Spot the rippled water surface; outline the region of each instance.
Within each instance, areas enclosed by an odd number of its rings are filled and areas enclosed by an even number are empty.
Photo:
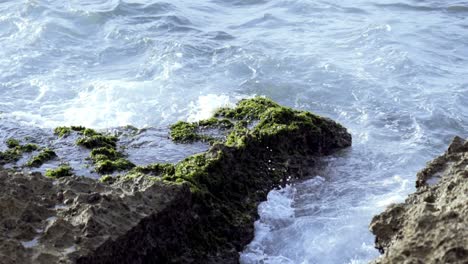
[[[255,239],[240,255],[241,263],[365,263],[379,254],[373,248],[373,236],[366,230],[371,217],[391,202],[400,201],[413,189],[415,174],[427,161],[441,153],[454,135],[468,136],[468,1],[398,0],[365,1],[361,0],[250,0],[174,1],[170,2],[143,0],[82,0],[56,1],[34,0],[0,0],[0,139],[33,133],[40,127],[46,130],[58,125],[83,125],[98,128],[109,128],[130,124],[140,127],[149,126],[163,129],[178,119],[196,120],[207,116],[214,107],[232,103],[242,97],[265,95],[285,105],[311,111],[337,120],[349,128],[354,140],[354,147],[325,159],[321,169],[306,180],[271,192],[266,203],[260,205]],[[146,159],[138,150],[132,157]],[[143,138],[139,146],[148,146]]]

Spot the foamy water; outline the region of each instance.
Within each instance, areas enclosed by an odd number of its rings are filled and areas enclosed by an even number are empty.
[[[260,220],[256,224],[256,238],[240,255],[241,263],[365,263],[379,254],[373,248],[373,236],[366,230],[371,217],[390,203],[400,201],[413,190],[415,174],[428,160],[443,152],[453,135],[468,136],[468,74],[468,1],[449,1],[384,0],[380,1],[228,0],[163,2],[146,0],[96,0],[78,1],[10,0],[0,2],[0,137],[44,137],[41,142],[51,140],[38,128],[49,129],[59,125],[82,125],[105,129],[130,124],[140,127],[155,126],[154,137],[143,137],[131,142],[130,158],[144,162],[164,160],[164,152],[181,158],[182,152],[161,139],[168,125],[178,120],[194,120],[207,117],[216,107],[230,105],[247,96],[265,95],[285,105],[310,111],[333,118],[349,128],[354,140],[353,147],[325,159],[320,169],[306,180],[270,193],[268,200],[259,207]],[[154,145],[160,149],[145,155]]]

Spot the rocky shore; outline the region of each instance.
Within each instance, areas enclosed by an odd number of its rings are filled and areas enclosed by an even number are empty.
[[[0,170],[0,258],[5,264],[14,263],[238,263],[238,253],[253,237],[253,224],[257,217],[257,205],[266,198],[268,191],[295,178],[307,175],[307,170],[313,166],[315,159],[351,145],[351,136],[344,127],[329,119],[281,106],[268,99],[258,97],[240,101],[236,108],[220,108],[212,118],[195,123],[179,122],[172,126],[170,136],[173,140],[182,144],[198,141],[209,142],[209,151],[190,156],[176,164],[149,164],[145,166],[137,166],[125,159],[125,153],[118,148],[118,136],[110,135],[81,127],[61,127],[54,130],[58,137],[65,137],[74,133],[79,137],[76,143],[81,148],[89,150],[89,158],[94,166],[94,171],[102,175],[100,180],[74,175],[73,170],[66,165],[46,172],[46,177],[38,173],[29,173],[27,169]],[[28,148],[17,141],[0,155],[0,165],[17,161]],[[33,164],[39,166],[56,156],[39,154],[41,159]],[[50,152],[47,146],[37,146],[34,151]]]
[[[374,217],[369,228],[376,236],[376,247],[383,255],[372,263],[378,264],[393,263],[453,263],[468,264],[468,141],[456,137],[445,153],[428,164],[423,170],[418,173],[416,183],[417,191],[406,199],[404,203],[392,205],[384,212]]]

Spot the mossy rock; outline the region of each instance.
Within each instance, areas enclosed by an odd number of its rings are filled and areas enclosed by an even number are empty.
[[[56,153],[52,150],[48,148],[47,148],[43,150],[36,156],[35,156],[26,163],[26,166],[31,167],[38,167],[42,166],[45,162],[49,161],[57,157]]]
[[[110,173],[114,172],[115,171],[122,171],[132,169],[136,165],[126,159],[120,158],[119,159],[113,160],[106,159],[95,162],[95,171],[101,174]]]
[[[22,149],[19,147],[14,147],[16,148],[11,148],[3,152],[0,152],[0,164],[4,164],[17,162],[22,157],[23,153]]]
[[[122,153],[117,151],[115,148],[103,147],[98,147],[100,148],[96,148],[91,151],[90,156],[93,161],[101,161],[106,159],[115,160],[119,158],[123,157],[123,155]]]
[[[102,183],[111,184],[115,182],[116,179],[117,178],[110,175],[104,175],[100,177],[99,181]]]
[[[123,153],[117,150],[118,137],[117,136],[101,133],[95,130],[81,126],[73,126],[69,127],[58,127],[54,130],[57,135],[61,137],[68,136],[73,130],[82,136],[76,140],[76,144],[83,147],[91,150],[90,157],[95,167],[95,171],[101,174],[108,173],[112,173],[115,171],[119,171],[128,170],[136,166],[133,163],[125,159]]]
[[[54,179],[71,176],[73,175],[73,169],[68,165],[60,165],[58,168],[54,169],[50,169],[46,170],[45,175],[47,177],[52,178],[56,178]]]
[[[171,139],[179,143],[188,143],[196,141],[200,141],[207,142],[213,144],[219,141],[218,139],[212,136],[200,133],[201,132],[208,129],[229,130],[233,128],[236,125],[228,119],[224,118],[219,118],[213,117],[211,118],[191,123],[183,121],[180,121],[174,124],[170,128],[171,132],[170,133]]]
[[[144,166],[137,166],[125,159],[125,155],[117,147],[118,137],[82,127],[69,128],[70,133],[75,132],[80,135],[76,143],[81,146],[90,150],[90,157],[95,167],[95,171],[104,175],[97,186],[119,190],[125,185],[142,190],[153,188],[156,181],[166,184],[184,186],[186,193],[183,200],[187,202],[188,212],[184,216],[184,226],[170,227],[183,229],[183,236],[174,236],[176,230],[165,230],[168,235],[167,240],[176,241],[175,246],[147,243],[142,244],[125,252],[132,252],[142,258],[134,259],[140,263],[151,263],[152,254],[163,256],[161,263],[171,261],[175,263],[238,263],[238,253],[253,237],[254,228],[253,223],[258,218],[257,207],[260,202],[265,200],[270,189],[286,184],[291,179],[308,176],[308,169],[314,165],[317,157],[328,154],[351,145],[351,136],[344,127],[327,118],[281,106],[269,99],[261,97],[241,100],[236,107],[219,109],[212,118],[193,123],[185,122],[178,122],[171,126],[171,138],[177,143],[189,143],[195,141],[208,141],[212,145],[208,151],[191,156],[175,164],[152,164]],[[139,232],[151,241],[151,231],[167,228],[168,225],[153,226],[154,220],[158,220],[163,223],[173,223],[167,213],[180,211],[180,203],[166,209],[164,214],[147,216],[133,231]],[[70,176],[74,171],[67,165],[63,165],[56,169],[47,171],[46,176],[56,178]],[[117,251],[121,251],[121,243],[125,238],[114,241],[110,241],[95,251],[109,249],[113,243]],[[129,172],[116,176],[108,175],[120,170]],[[221,136],[211,136],[211,130],[219,131]],[[14,153],[18,146],[8,149]]]
[[[81,134],[88,128],[86,128],[82,126],[72,126],[68,127],[64,126],[59,126],[54,129],[54,134],[55,134],[60,137],[66,137],[70,135],[72,131],[73,131],[77,132]]]
[[[100,147],[115,148],[118,140],[118,138],[114,136],[98,134],[93,134],[92,132],[88,132],[88,136],[83,137],[79,138],[76,142],[76,144],[84,147],[89,149],[100,148]]]
[[[7,142],[5,142],[8,148],[12,148],[19,147],[20,145],[20,144],[19,140],[12,138],[10,138],[5,141]]]
[[[24,144],[26,145],[21,146],[22,151],[26,153],[28,153],[38,150],[40,147],[38,145],[29,143],[28,144]]]
[[[315,157],[329,154],[337,150],[351,145],[351,136],[345,128],[331,120],[310,113],[281,106],[267,98],[257,97],[240,101],[236,108],[223,108],[218,110],[213,118],[192,123],[178,122],[171,126],[171,137],[174,141],[188,143],[198,140],[204,140],[203,130],[207,128],[218,128],[228,133],[223,140],[214,142],[209,151],[191,156],[173,166],[164,166],[160,164],[152,164],[151,168],[137,167],[121,177],[130,180],[145,174],[152,177],[156,175],[167,181],[178,183],[188,182],[193,196],[193,214],[197,216],[192,227],[188,229],[190,256],[202,262],[207,260],[211,262],[219,256],[241,251],[245,244],[253,238],[253,223],[257,217],[257,205],[266,198],[267,193],[276,186],[286,183],[289,178],[298,178],[307,175],[307,167],[314,165]]]
[[[16,139],[12,138],[8,139],[5,143],[6,144],[8,148],[5,152],[0,152],[0,164],[14,163],[21,159],[24,153],[29,153],[35,151],[39,149],[39,145],[29,143],[24,145],[21,145],[20,141]]]
[[[174,174],[175,170],[175,166],[173,164],[165,163],[153,163],[155,164],[151,164],[144,166],[139,166],[134,168],[129,172],[132,173],[140,173],[148,175],[157,176],[166,175],[170,175]]]

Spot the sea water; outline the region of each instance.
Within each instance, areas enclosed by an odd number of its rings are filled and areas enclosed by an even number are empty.
[[[195,120],[208,117],[215,108],[232,104],[242,98],[264,95],[284,105],[313,112],[336,120],[346,126],[353,135],[353,146],[323,159],[318,169],[303,180],[270,192],[267,200],[258,207],[260,218],[255,224],[255,238],[240,254],[241,263],[365,263],[378,256],[368,226],[372,217],[391,203],[402,201],[414,188],[415,174],[428,161],[444,151],[453,135],[468,136],[468,1],[400,0],[365,1],[361,0],[206,0],[196,1],[106,0],[0,0],[0,139],[44,136],[43,142],[51,141],[46,132],[59,125],[82,125],[100,129],[109,129],[126,125],[152,128],[154,137],[141,137],[129,151],[133,160],[145,162],[171,160],[167,153],[178,158],[201,149],[176,149],[165,141],[168,125],[178,120]],[[137,149],[159,146],[153,161]]]

